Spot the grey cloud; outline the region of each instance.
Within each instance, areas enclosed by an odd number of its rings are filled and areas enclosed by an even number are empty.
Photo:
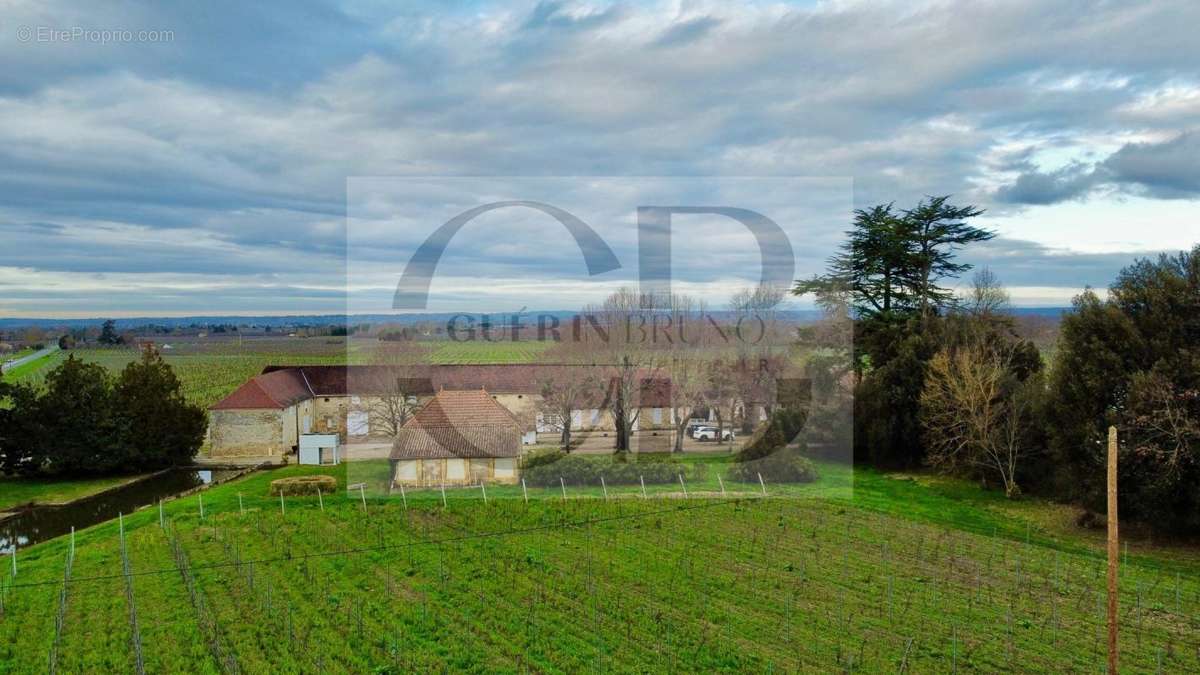
[[[1021,174],[1013,183],[999,189],[995,197],[1002,202],[1039,205],[1084,198],[1095,188],[1106,185],[1133,194],[1142,194],[1165,199],[1194,199],[1200,196],[1200,137],[1194,132],[1185,132],[1163,142],[1128,143],[1102,161],[1089,165],[1075,163],[1056,171],[1046,172],[1031,170]]]
[[[722,23],[720,19],[709,16],[702,16],[678,22],[667,29],[655,40],[654,45],[661,47],[670,47],[690,43],[705,36]]]

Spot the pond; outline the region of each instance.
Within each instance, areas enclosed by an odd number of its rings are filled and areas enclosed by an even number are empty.
[[[131,483],[105,493],[81,499],[62,506],[37,506],[20,511],[0,521],[0,553],[8,552],[15,543],[17,547],[24,547],[69,533],[73,526],[76,530],[117,518],[119,513],[131,513],[137,509],[203,485],[223,481],[237,474],[237,470],[191,469],[174,469]]]

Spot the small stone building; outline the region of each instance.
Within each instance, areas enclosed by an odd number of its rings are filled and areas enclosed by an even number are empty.
[[[517,482],[523,427],[516,417],[484,389],[473,390],[441,390],[409,419],[397,435],[390,456],[393,485],[418,486],[469,485],[487,482],[512,483]]]

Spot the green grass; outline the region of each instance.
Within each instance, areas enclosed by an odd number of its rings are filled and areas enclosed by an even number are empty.
[[[515,342],[489,342],[478,340],[467,342],[439,342],[431,345],[430,362],[438,364],[485,364],[508,363],[535,363],[546,349],[554,343],[533,341]]]
[[[809,486],[768,486],[772,498],[750,497],[759,486],[726,484],[744,498],[700,497],[726,466],[691,457],[708,467],[684,500],[677,487],[614,487],[606,501],[597,488],[531,490],[528,504],[517,487],[489,486],[487,504],[479,488],[448,490],[448,508],[443,508],[440,490],[407,491],[404,497],[368,497],[365,511],[357,493],[285,499],[286,514],[267,492],[270,479],[331,472],[341,485],[374,475],[373,489],[382,487],[385,463],[334,469],[295,466],[257,475],[166,504],[167,532],[159,529],[156,508],[135,513],[124,520],[147,671],[215,672],[231,657],[243,672],[576,671],[727,671],[1094,672],[1102,669],[1102,563],[1082,541],[1074,551],[1035,529],[1027,542],[1023,525],[1009,522],[984,493],[968,493],[964,486],[859,472],[849,496],[850,470],[823,463],[823,480]],[[1194,567],[1168,572],[1149,554],[1122,567],[1123,671],[1196,672],[1200,645],[1200,580]],[[131,670],[130,626],[124,590],[115,522],[80,531],[59,651],[59,667],[68,671]],[[1,591],[6,604],[0,623],[0,673],[46,670],[67,544],[60,538],[22,551],[17,582],[28,585]],[[198,602],[193,602],[171,553],[174,538],[190,562]]]
[[[0,513],[15,506],[32,503],[39,504],[61,504],[94,494],[136,479],[141,476],[125,476],[121,477],[86,478],[82,479],[40,479],[18,478],[0,478]]]

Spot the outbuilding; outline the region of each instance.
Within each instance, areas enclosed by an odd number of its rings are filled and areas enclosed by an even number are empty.
[[[476,390],[440,391],[408,420],[396,437],[390,457],[394,485],[426,486],[478,484],[482,482],[517,483],[523,430],[515,416],[491,397],[486,390]]]
[[[339,436],[335,434],[308,434],[301,434],[299,443],[298,464],[315,465],[335,465],[340,463],[340,449]]]

